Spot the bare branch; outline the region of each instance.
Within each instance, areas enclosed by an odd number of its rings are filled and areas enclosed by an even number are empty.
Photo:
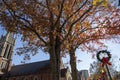
[[[46,0],[46,4],[48,9],[50,13],[50,17],[51,27],[53,27],[53,20],[54,22],[53,18],[53,14],[49,6],[49,2],[50,4],[49,0]]]
[[[74,12],[72,13],[74,14],[72,14],[65,20],[60,29],[64,28],[62,27],[68,22],[66,21],[70,21],[68,20],[75,15],[75,14],[81,10],[82,7],[83,9],[83,7],[87,2],[89,0],[87,0],[82,4],[84,5],[82,5]]]
[[[89,9],[84,12],[78,19],[74,21],[71,25],[72,26],[76,23],[82,18],[85,16],[83,15],[85,15],[91,10],[93,6],[90,6]]]
[[[65,36],[65,37],[62,42],[64,42],[64,41],[70,34],[75,23],[76,23],[86,14],[92,9],[92,6],[90,6],[88,10],[87,10],[76,20],[72,23],[68,31],[68,32]]]
[[[64,4],[65,0],[62,0],[61,7],[59,13],[59,15],[54,25],[55,27],[56,25],[59,21],[60,18],[62,14]]]

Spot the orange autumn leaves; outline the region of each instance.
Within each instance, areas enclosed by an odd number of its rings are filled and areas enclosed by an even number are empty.
[[[108,0],[93,0],[93,5],[97,5],[101,4],[103,6],[107,6],[108,4]]]
[[[86,19],[90,16],[94,16],[93,13],[94,15],[97,11],[91,9],[90,6],[91,8],[92,4],[89,4],[90,3],[89,0],[86,2],[83,0],[73,0],[69,1],[65,0],[56,0],[50,1],[52,0],[45,0],[49,2],[46,4],[47,2],[44,2],[44,0],[40,2],[41,1],[35,2],[34,0],[29,2],[21,1],[17,2],[11,1],[11,3],[5,2],[8,4],[12,7],[14,11],[10,10],[13,16],[9,16],[17,19],[10,22],[7,19],[8,15],[1,19],[4,21],[6,26],[12,26],[14,24],[10,25],[11,22],[14,23],[17,20],[15,27],[15,28],[18,28],[20,33],[24,35],[25,39],[26,40],[32,42],[30,43],[38,41],[40,42],[38,39],[38,37],[43,41],[44,40],[48,45],[50,40],[48,36],[52,36],[48,34],[51,32],[53,32],[54,39],[55,41],[56,36],[59,36],[61,40],[61,42],[65,40],[67,44],[70,45],[73,43],[74,45],[78,45],[84,41],[86,41],[83,39],[89,38],[90,40],[93,39],[95,40],[97,38],[98,40],[99,32],[102,30],[96,30],[90,29],[93,28],[91,22],[90,24],[91,17],[90,19]],[[93,5],[96,5],[99,3],[106,5],[109,2],[106,0],[93,0]],[[61,31],[59,33],[57,29],[61,29]],[[54,30],[50,31],[52,26]],[[8,8],[10,7],[6,5]],[[97,7],[95,6],[92,8]],[[14,28],[11,28],[9,29],[13,29]],[[90,9],[92,10],[90,11],[89,11]],[[6,20],[3,19],[6,18]],[[32,30],[32,32],[29,31]],[[97,10],[99,11],[98,8]],[[68,36],[65,35],[70,35]],[[92,3],[92,1],[90,2]],[[84,2],[84,6],[83,4]],[[1,14],[3,14],[2,12]],[[8,28],[10,27],[6,27]],[[37,36],[38,34],[39,36]],[[62,2],[63,1],[65,2]],[[19,9],[16,9],[17,8]],[[28,30],[25,30],[26,29]],[[37,35],[36,34],[37,32]],[[66,41],[67,40],[69,41]]]

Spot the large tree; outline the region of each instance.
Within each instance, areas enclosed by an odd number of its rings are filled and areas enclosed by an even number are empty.
[[[108,25],[111,20],[109,22],[108,17],[108,15],[106,19],[105,15],[102,20],[102,16],[109,12],[103,13],[101,12],[103,12],[105,8],[103,6],[99,6],[95,4],[97,6],[93,6],[91,0],[70,0],[72,1],[64,0],[1,0],[0,2],[1,6],[0,11],[0,23],[2,27],[8,31],[14,32],[18,34],[22,34],[22,38],[21,38],[25,43],[25,45],[21,48],[19,48],[19,54],[29,53],[36,54],[36,52],[40,49],[50,54],[51,67],[52,73],[52,80],[59,80],[60,78],[60,55],[61,51],[65,52],[66,51],[70,51],[71,57],[73,60],[75,56],[74,55],[75,51],[82,43],[82,49],[86,49],[88,42],[94,42],[101,45],[101,43],[97,40],[102,39],[109,39],[111,35],[115,35],[119,34],[119,26],[115,27],[116,26],[108,26]],[[100,16],[95,12],[97,12],[100,11],[101,16]],[[76,80],[76,78],[73,78],[73,80]],[[94,25],[93,21],[94,22],[96,23]],[[73,65],[74,66],[73,68],[77,67]],[[91,49],[90,47],[87,49]],[[90,19],[95,18],[92,20]],[[93,16],[96,15],[96,17]],[[73,61],[70,62],[73,63]]]
[[[6,30],[21,34],[23,35],[22,38],[22,39],[25,43],[26,44],[22,47],[24,48],[19,48],[19,54],[23,54],[28,52],[32,52],[34,54],[39,49],[41,49],[49,53],[50,55],[51,64],[52,76],[52,80],[59,80],[60,74],[60,58],[60,52],[61,46],[67,38],[72,31],[72,29],[76,23],[77,22],[82,18],[83,18],[84,14],[88,13],[89,11],[88,9],[83,11],[82,9],[84,5],[87,1],[82,3],[81,0],[70,1],[64,0],[23,0],[1,0],[0,16],[0,20],[1,26],[5,28]],[[73,21],[71,24],[69,23],[72,19]],[[68,31],[65,31],[66,27]],[[82,13],[82,14],[80,13],[81,11]]]
[[[87,14],[84,14],[84,18],[82,18],[77,22],[76,23],[74,27],[73,26],[73,30],[68,37],[65,42],[66,43],[68,44],[66,45],[67,44],[63,44],[65,45],[63,46],[67,48],[63,48],[68,50],[63,50],[69,53],[70,57],[70,63],[71,67],[72,75],[73,80],[77,80],[78,70],[77,72],[76,63],[76,57],[75,53],[78,48],[82,50],[82,51],[86,51],[91,52],[93,53],[106,47],[102,41],[103,40],[109,40],[113,39],[118,40],[117,37],[118,39],[117,35],[119,35],[119,26],[115,26],[115,23],[112,22],[115,22],[113,21],[118,22],[113,19],[119,19],[117,18],[116,18],[115,14],[119,14],[115,11],[117,11],[117,9],[112,7],[112,5],[110,5],[106,7],[105,4],[108,4],[107,3],[107,2],[104,4],[101,4],[101,2],[97,4],[97,2],[93,4],[96,6],[92,6],[92,8],[89,7],[91,6],[87,7],[91,9],[90,10]],[[85,6],[84,4],[85,8],[88,8]],[[96,1],[98,0],[94,0]],[[70,23],[72,23],[71,21]],[[117,25],[119,25],[118,23]]]

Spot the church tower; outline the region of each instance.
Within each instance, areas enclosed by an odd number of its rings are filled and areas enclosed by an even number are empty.
[[[8,32],[6,36],[1,36],[0,41],[0,75],[1,75],[8,71],[10,68],[12,60],[13,52],[15,43],[14,34],[9,32],[9,34]]]

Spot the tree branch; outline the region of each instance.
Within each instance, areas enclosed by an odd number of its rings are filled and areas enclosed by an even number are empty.
[[[74,24],[78,22],[81,18],[91,10],[92,6],[90,6],[88,10],[87,10],[76,20],[72,23],[69,29],[67,35],[66,33],[65,37],[62,42],[64,42],[67,37],[68,37],[72,30]]]
[[[34,30],[34,28],[32,27],[32,24],[27,19],[21,17],[22,17],[15,14],[15,11],[3,0],[4,3],[7,6],[7,8],[13,18],[13,19],[17,20],[17,21],[22,24],[22,22],[21,21],[19,21],[20,19],[28,23],[30,27],[27,26],[27,25],[24,24],[24,27],[25,27],[36,34],[38,37],[46,45],[46,42],[41,37],[36,30]],[[11,12],[12,11],[12,12]],[[31,28],[30,27],[31,27]]]
[[[43,7],[46,8],[48,7],[46,6],[41,2],[39,2],[36,0],[33,1],[37,3],[35,4],[38,4]]]
[[[62,0],[61,7],[59,13],[59,15],[54,25],[55,27],[56,25],[59,21],[60,18],[62,14],[64,4],[65,0]]]
[[[50,17],[51,27],[55,28],[53,26],[53,20],[54,22],[53,18],[53,14],[51,10],[50,11],[49,3],[51,2],[47,2],[50,0],[46,0],[46,4],[48,9],[50,13]]]
[[[73,17],[82,7],[83,9],[83,7],[87,2],[89,0],[87,0],[82,4],[84,5],[82,5],[74,12],[72,13],[74,14],[72,14],[65,20],[60,29],[64,28],[63,27],[71,17]]]
[[[85,15],[91,10],[93,6],[90,6],[89,9],[84,12],[78,19],[74,21],[71,25],[72,26],[77,23],[80,19],[84,17],[84,15]]]

